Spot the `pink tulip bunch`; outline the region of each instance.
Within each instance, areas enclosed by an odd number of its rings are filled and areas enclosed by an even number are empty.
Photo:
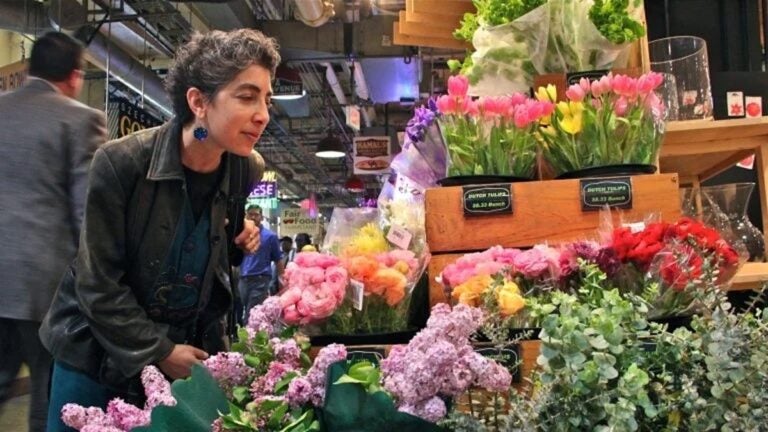
[[[655,163],[663,136],[666,111],[663,102],[655,91],[664,80],[661,74],[650,72],[637,78],[609,73],[594,81],[583,78],[565,91],[566,100],[557,103],[555,110],[541,126],[542,150],[545,159],[554,170],[556,175],[598,166],[633,164],[647,165]],[[554,86],[549,86],[536,92],[539,99],[553,102],[558,99]]]
[[[303,252],[296,255],[295,260],[287,265],[285,272],[285,281],[287,289],[280,297],[283,321],[290,325],[303,325],[317,322],[332,315],[342,302],[345,296],[348,279],[347,271],[342,267],[338,258],[316,252]]]
[[[551,101],[536,100],[519,93],[495,97],[485,97],[474,100],[467,94],[469,86],[466,76],[459,75],[448,78],[448,94],[438,97],[436,104],[439,114],[438,120],[450,156],[449,175],[508,175],[530,178],[534,175],[536,148],[536,140],[534,134],[539,121],[543,118],[549,117],[554,111],[554,106]]]

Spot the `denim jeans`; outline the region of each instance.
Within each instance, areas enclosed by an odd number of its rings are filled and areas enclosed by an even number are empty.
[[[244,322],[247,323],[250,311],[253,307],[262,303],[270,294],[270,289],[272,282],[272,277],[269,275],[260,275],[258,276],[241,276],[240,281],[240,289],[241,297],[245,306],[244,317]]]

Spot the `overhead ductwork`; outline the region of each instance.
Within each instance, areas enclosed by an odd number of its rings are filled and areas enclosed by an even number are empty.
[[[136,60],[129,54],[99,33],[94,33],[94,28],[86,23],[86,9],[75,0],[54,0],[49,7],[39,2],[28,0],[2,0],[0,4],[0,28],[27,34],[39,34],[53,30],[74,30],[74,36],[85,42],[90,38],[86,54],[88,60],[105,70],[109,63],[109,74],[139,93],[143,93],[146,100],[169,115],[172,111],[171,104],[164,89],[162,82],[155,72]]]
[[[335,15],[334,4],[332,0],[294,0],[295,14],[295,18],[307,25],[313,27],[318,27],[324,24]]]

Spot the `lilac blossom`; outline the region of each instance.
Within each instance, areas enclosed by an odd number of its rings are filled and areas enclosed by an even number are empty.
[[[279,338],[271,338],[270,343],[274,353],[275,360],[279,362],[291,365],[295,368],[300,367],[301,355],[301,349],[298,345],[295,339],[282,340]]]
[[[108,403],[107,408],[107,415],[112,418],[115,426],[121,430],[131,430],[134,428],[149,425],[151,410],[143,410],[119,398],[115,398]]]
[[[234,387],[245,385],[248,381],[255,373],[254,369],[246,365],[243,354],[235,352],[221,352],[203,361],[203,365],[208,369],[212,376],[217,382],[228,398],[232,398],[232,391]]]
[[[176,406],[176,401],[171,392],[171,385],[157,367],[149,365],[142,370],[141,379],[147,398],[145,409],[151,411],[154,407],[159,405],[172,406]]]
[[[426,328],[419,332],[407,346],[394,346],[388,357],[381,362],[383,387],[395,397],[398,410],[412,414],[433,422],[437,421],[446,415],[446,408],[440,396],[452,397],[461,394],[473,386],[478,386],[494,391],[500,391],[509,388],[511,381],[511,375],[503,366],[475,352],[469,341],[469,337],[482,325],[483,315],[480,309],[461,304],[452,309],[446,304],[437,304],[432,310]]]
[[[254,338],[256,334],[262,331],[266,332],[270,336],[274,335],[278,332],[277,324],[281,316],[282,308],[279,297],[272,296],[267,298],[264,302],[259,305],[253,307],[249,313],[249,318],[246,327],[250,338]]]
[[[291,407],[297,407],[307,403],[310,399],[314,391],[314,389],[310,381],[303,377],[298,377],[290,382],[286,394],[286,399]]]

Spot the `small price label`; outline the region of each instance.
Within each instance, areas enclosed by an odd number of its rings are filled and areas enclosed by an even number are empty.
[[[582,211],[597,211],[606,205],[613,208],[632,209],[632,183],[630,177],[619,177],[607,179],[580,179],[581,201]]]
[[[490,347],[475,347],[475,352],[494,360],[509,370],[512,374],[512,383],[522,383],[520,367],[521,361],[520,344],[516,344],[502,348]]]
[[[403,250],[407,250],[410,244],[412,238],[412,234],[405,228],[401,226],[393,223],[387,235],[387,239],[393,244]]]
[[[350,283],[352,290],[351,294],[352,294],[351,300],[354,308],[360,311],[362,311],[364,299],[364,284],[359,281],[351,279]]]
[[[513,213],[511,184],[497,184],[485,186],[463,186],[463,208],[465,216],[474,216],[496,214]]]

